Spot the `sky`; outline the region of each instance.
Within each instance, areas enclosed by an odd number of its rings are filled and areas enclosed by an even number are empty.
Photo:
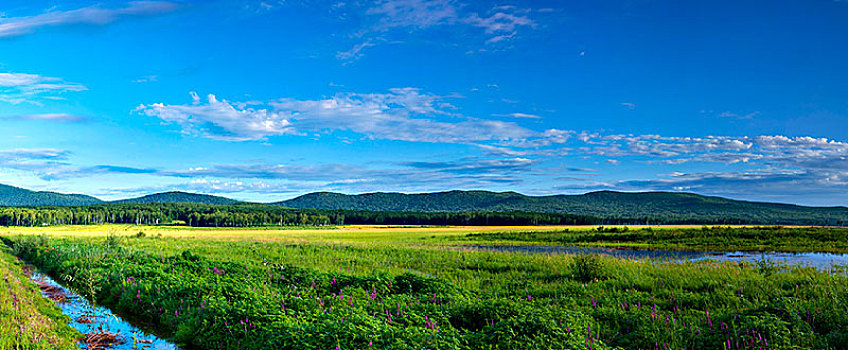
[[[174,190],[221,195],[242,200],[272,202],[315,191],[416,193],[451,190],[515,191],[531,195],[576,194],[599,190],[691,192],[739,199],[825,206],[848,204],[848,2],[829,0],[763,1],[572,1],[368,0],[72,1],[5,0],[0,8],[0,183],[31,189],[90,194],[108,200]]]

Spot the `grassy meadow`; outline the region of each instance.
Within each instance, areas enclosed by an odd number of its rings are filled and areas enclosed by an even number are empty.
[[[43,297],[36,286],[29,280],[23,264],[18,259],[11,255],[9,249],[5,246],[0,249],[0,305],[0,349],[77,349],[74,345],[75,339],[80,335],[67,324],[71,320],[62,314],[60,310],[49,300]]]
[[[607,228],[585,227],[457,227],[352,226],[316,229],[226,229],[106,225],[23,228],[0,228],[0,235],[12,252],[99,304],[153,325],[186,349],[848,349],[848,278],[844,272],[826,272],[807,267],[777,268],[768,264],[639,262],[590,255],[536,254],[478,251],[461,248],[463,244],[501,243],[590,245],[617,244],[693,249],[717,237],[727,237],[724,246],[735,248],[751,246],[758,236],[797,237],[791,245],[779,244],[787,239],[760,240],[755,249],[821,249],[829,238],[842,248],[847,230],[794,227],[774,228],[628,227]],[[0,324],[7,324],[12,316],[4,313]]]

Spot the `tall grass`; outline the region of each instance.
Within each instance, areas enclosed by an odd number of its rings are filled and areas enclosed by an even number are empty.
[[[502,232],[471,233],[455,240],[483,242],[525,242],[570,245],[584,245],[645,246],[655,248],[690,249],[772,251],[808,251],[848,253],[848,228],[840,227],[794,227],[774,226],[752,227],[705,227],[699,228],[666,228],[658,229],[652,228],[632,229],[616,227],[605,228],[599,227],[592,230],[581,230],[565,229],[542,231],[537,230],[522,232],[518,231]]]
[[[30,350],[41,349],[77,349],[74,345],[75,339],[80,335],[66,324],[71,320],[62,314],[60,310],[51,302],[42,296],[36,287],[28,278],[22,269],[22,265],[11,255],[8,247],[2,246],[0,250],[0,349]]]
[[[23,256],[84,293],[89,282],[99,289],[90,295],[100,303],[133,315],[171,331],[172,339],[195,348],[310,349],[713,349],[848,349],[848,280],[845,273],[831,273],[800,267],[776,270],[765,262],[760,267],[711,262],[699,263],[639,262],[603,257],[468,251],[440,245],[445,241],[400,237],[396,240],[364,241],[353,239],[343,244],[313,243],[308,235],[300,237],[302,243],[255,241],[249,234],[236,241],[186,237],[178,239],[151,236],[132,238],[61,238],[34,246],[15,236],[11,243]],[[84,270],[91,274],[91,282],[80,277]]]

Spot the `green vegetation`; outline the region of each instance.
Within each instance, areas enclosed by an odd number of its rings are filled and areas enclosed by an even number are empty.
[[[186,203],[148,203],[144,204],[105,204],[76,207],[50,207],[0,208],[0,226],[81,225],[115,223],[157,225],[178,222],[197,227],[301,226],[320,226],[350,224],[433,225],[527,225],[550,224],[556,225],[597,224],[606,221],[599,218],[562,214],[524,213],[439,213],[381,212],[303,209],[291,209],[268,205],[256,204],[213,205]]]
[[[765,251],[812,251],[842,253],[848,253],[848,229],[832,227],[787,227],[777,226],[755,227],[705,227],[699,228],[628,229],[627,227],[599,227],[592,231],[566,229],[549,231],[476,233],[468,234],[465,239],[482,242],[521,242],[569,245],[597,246],[601,245],[622,246],[635,246],[655,248],[680,249]]]
[[[215,232],[203,236],[204,230],[159,229],[156,234],[138,235],[139,227],[128,227],[120,237],[105,230],[98,235],[62,236],[45,240],[36,235],[9,235],[4,241],[23,257],[100,304],[157,325],[178,343],[201,349],[728,349],[848,349],[848,278],[844,272],[827,273],[810,268],[776,269],[766,263],[751,267],[730,263],[647,263],[600,257],[469,251],[445,244],[468,234],[467,230],[448,234],[450,228],[388,228],[378,241],[373,230],[284,230]],[[40,232],[44,229],[19,229]]]
[[[87,205],[101,203],[99,199],[85,195],[69,194],[64,194],[52,192],[37,192],[10,186],[0,184],[0,206],[38,206],[45,205],[60,206]]]
[[[227,205],[216,205],[189,203],[142,203],[110,204],[82,206],[52,207],[0,207],[0,226],[39,226],[60,225],[121,224],[165,225],[177,223],[197,227],[243,227],[288,226],[367,225],[431,225],[500,226],[533,225],[628,225],[645,223],[646,219],[606,218],[582,215],[523,212],[384,212],[316,209],[291,209],[278,206],[246,203]],[[703,224],[715,224],[740,223],[735,220],[719,220],[715,222],[703,218],[696,221]],[[657,219],[652,221],[667,224],[678,222]]]
[[[563,213],[603,218],[608,220],[625,219],[632,223],[651,224],[773,224],[808,225],[848,225],[848,208],[843,207],[821,208],[781,204],[740,201],[685,193],[655,192],[625,193],[608,191],[594,192],[581,195],[528,196],[513,192],[498,193],[485,191],[451,191],[447,192],[421,194],[377,193],[354,195],[322,192],[309,194],[290,200],[277,203],[286,207],[384,211],[442,212],[509,212],[513,211],[551,213]]]
[[[33,349],[76,349],[75,339],[79,337],[78,333],[67,325],[70,320],[49,300],[41,296],[39,290],[28,278],[21,263],[11,255],[7,247],[3,247],[0,251],[0,304],[0,349],[28,350]]]
[[[656,192],[628,193],[605,191],[576,195],[528,196],[513,192],[461,191],[423,194],[375,193],[356,195],[321,192],[309,194],[290,200],[263,205],[254,203],[246,203],[223,197],[182,192],[166,192],[112,202],[110,204],[141,204],[188,203],[227,206],[234,205],[262,212],[271,212],[268,206],[283,207],[306,210],[326,216],[343,215],[351,219],[346,224],[457,225],[622,224],[704,224],[714,225],[755,224],[813,225],[838,226],[848,225],[848,207],[808,207],[784,204],[749,202],[685,193]],[[0,184],[0,206],[53,207],[94,205],[107,203],[90,196],[30,191]],[[252,220],[248,222],[231,220],[222,226],[267,225],[274,221]],[[114,221],[77,220],[73,222],[94,223],[104,222],[123,223],[130,221]],[[157,222],[140,220],[136,223],[150,224]],[[230,207],[218,211],[232,212]],[[215,226],[214,219],[210,218],[211,226]]]

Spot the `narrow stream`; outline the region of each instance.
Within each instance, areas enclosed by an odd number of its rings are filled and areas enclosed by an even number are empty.
[[[791,265],[810,266],[820,269],[826,269],[836,265],[844,266],[848,265],[848,254],[805,252],[750,252],[740,251],[730,252],[708,251],[687,251],[665,250],[634,249],[627,247],[592,247],[570,246],[530,245],[471,245],[462,247],[478,250],[530,253],[552,254],[561,253],[568,254],[595,253],[635,260],[661,260],[681,262],[688,261],[704,261],[708,260],[725,261],[743,261],[753,263],[764,259],[780,265]]]
[[[61,285],[47,275],[36,273],[29,277],[39,285],[45,284],[60,289],[64,295],[64,301],[57,301],[56,305],[60,307],[63,313],[72,319],[70,326],[76,329],[83,334],[94,332],[105,331],[117,335],[122,342],[108,347],[105,349],[126,350],[144,349],[149,350],[179,350],[177,346],[166,341],[131,324],[115,314],[109,309],[101,306],[93,307],[87,300]],[[42,294],[46,297],[50,296],[42,288]],[[87,345],[80,343],[80,348],[87,349]]]

